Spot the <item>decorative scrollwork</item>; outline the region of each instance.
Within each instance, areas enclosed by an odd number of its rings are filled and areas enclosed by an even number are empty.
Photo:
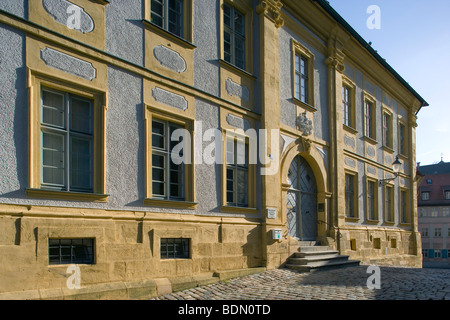
[[[301,114],[300,114],[297,119],[297,126],[299,130],[303,133],[303,136],[308,136],[312,134],[313,125],[312,120],[308,119],[307,117],[307,113],[305,112]]]

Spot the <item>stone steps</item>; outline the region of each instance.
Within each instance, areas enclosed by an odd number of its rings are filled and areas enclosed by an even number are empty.
[[[335,250],[331,250],[329,247],[316,244],[310,245],[304,245],[304,243],[300,243],[301,246],[298,251],[294,255],[290,257],[285,267],[303,272],[309,272],[319,270],[324,270],[352,266],[356,266],[361,263],[358,261],[348,260],[350,256],[344,255],[339,255],[339,252]]]

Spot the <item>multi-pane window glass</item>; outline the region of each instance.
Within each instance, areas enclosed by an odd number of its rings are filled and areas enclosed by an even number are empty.
[[[386,186],[385,189],[385,215],[386,221],[388,221],[392,222],[393,220],[393,187],[389,186]]]
[[[355,217],[355,192],[354,187],[355,183],[355,179],[354,175],[346,174],[345,177],[345,181],[346,201],[346,216],[351,218]]]
[[[160,247],[161,259],[189,259],[190,243],[190,239],[180,238],[161,238],[161,243]]]
[[[383,142],[384,146],[391,147],[391,117],[389,114],[385,113],[384,112],[383,119]]]
[[[376,137],[375,136],[375,129],[373,126],[373,110],[374,106],[372,102],[366,100],[365,103],[365,110],[364,117],[365,115],[364,124],[364,131],[366,136],[372,138]]]
[[[445,197],[445,199],[448,200],[450,200],[450,191],[445,191],[445,195],[444,193]]]
[[[63,191],[84,192],[93,192],[93,101],[75,95],[47,89],[42,89],[41,119],[42,159],[42,187]]]
[[[49,239],[49,265],[62,264],[94,264],[94,239]]]
[[[248,207],[249,204],[248,199],[248,183],[249,169],[248,146],[243,140],[228,138],[226,148],[226,161],[227,165],[226,170],[226,199],[227,205],[242,207]]]
[[[309,100],[308,89],[309,91],[308,84],[308,59],[302,55],[296,52],[295,57],[295,98],[307,104]]]
[[[368,204],[367,202],[368,210],[368,219],[371,220],[376,220],[376,207],[375,203],[376,199],[376,183],[372,181],[369,181],[367,185],[368,189],[367,192],[367,196]]]
[[[184,163],[177,164],[173,161],[172,152],[176,145],[184,142],[184,138],[180,141],[171,141],[172,134],[178,129],[183,129],[183,127],[167,121],[157,120],[152,120],[152,183],[153,197],[171,200],[184,201]],[[183,157],[183,150],[181,149],[180,153],[175,156]]]
[[[241,69],[245,70],[246,65],[245,56],[245,43],[246,39],[245,22],[245,15],[234,7],[226,3],[223,4],[224,22],[224,60],[232,64]]]
[[[430,199],[430,192],[423,192],[421,193],[422,197],[422,200],[426,201]]]
[[[342,88],[343,109],[343,124],[350,127],[352,126],[352,118],[351,113],[352,109],[351,102],[351,88],[347,86],[344,85]]]
[[[401,221],[402,223],[406,223],[408,222],[407,211],[407,193],[405,190],[401,190],[400,193],[400,209]]]
[[[435,228],[435,237],[441,237],[442,236],[441,229],[442,228]]]
[[[151,0],[151,22],[160,27],[180,37],[183,37],[183,22],[184,0]]]
[[[400,154],[406,155],[407,153],[407,148],[406,141],[407,143],[406,136],[406,130],[405,125],[401,124],[399,126],[399,150]]]

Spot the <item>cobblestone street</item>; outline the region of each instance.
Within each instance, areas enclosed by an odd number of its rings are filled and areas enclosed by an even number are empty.
[[[153,300],[450,300],[450,269],[419,269],[384,267],[380,267],[379,279],[380,289],[368,289],[368,279],[372,276],[372,272],[368,272],[368,266],[361,266],[308,273],[300,273],[287,269],[279,269],[219,282],[213,284],[173,293],[152,299]]]

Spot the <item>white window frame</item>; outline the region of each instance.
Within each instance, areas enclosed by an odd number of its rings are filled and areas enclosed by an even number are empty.
[[[152,23],[173,34],[179,37],[183,38],[184,34],[184,16],[185,4],[184,0],[150,0],[151,12],[151,19]],[[170,14],[171,10],[169,5],[169,1],[174,1],[181,4],[181,12],[175,12],[177,19],[179,19],[182,21],[170,21]],[[157,13],[153,11],[153,3],[156,2],[161,5],[163,9],[162,16]],[[153,15],[157,15],[162,21],[162,26],[153,21]],[[176,30],[170,31],[170,23],[174,23],[177,25]]]
[[[94,185],[94,176],[93,171],[94,161],[93,157],[94,139],[94,103],[92,100],[70,93],[45,87],[41,87],[41,117],[40,121],[41,139],[41,188],[46,189],[60,191],[93,193]],[[63,151],[64,155],[62,161],[61,159],[63,172],[62,183],[53,183],[45,181],[44,169],[50,167],[45,165],[45,159],[44,152],[49,150],[44,147],[44,135],[51,135],[63,137]],[[89,172],[88,185],[84,187],[80,187],[72,186],[73,177],[72,172],[73,165],[70,157],[72,153],[72,138],[78,138],[89,142],[89,167],[87,171]],[[44,106],[44,92],[60,95],[63,100],[62,110],[63,116],[63,125],[59,126],[58,125],[44,122],[44,108],[48,106]],[[90,119],[88,132],[78,132],[72,129],[71,121],[72,101],[74,98],[89,103],[90,110],[88,115]]]

